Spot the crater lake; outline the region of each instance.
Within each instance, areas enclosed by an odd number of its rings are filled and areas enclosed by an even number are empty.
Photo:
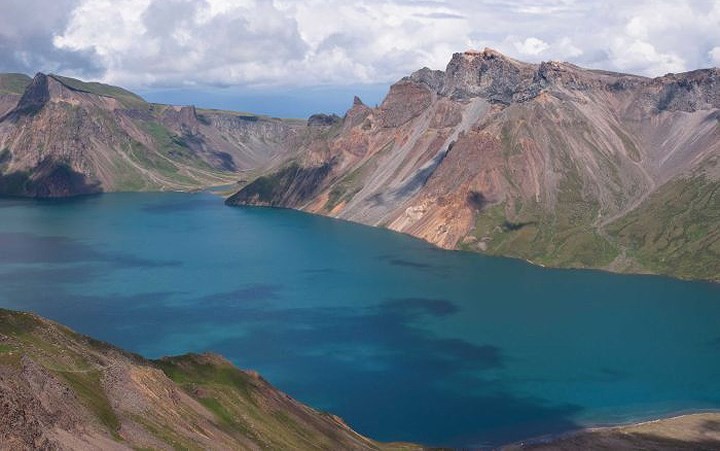
[[[495,445],[589,426],[643,420],[682,412],[720,408],[720,285],[653,276],[619,275],[595,271],[546,269],[516,260],[440,250],[421,241],[388,231],[282,209],[225,207],[222,198],[212,194],[141,193],[100,195],[59,201],[0,200],[0,306],[37,313],[147,357],[210,351],[222,354],[242,368],[253,369],[282,390],[317,409],[339,415],[361,433],[382,441],[411,441],[430,445],[465,446]]]

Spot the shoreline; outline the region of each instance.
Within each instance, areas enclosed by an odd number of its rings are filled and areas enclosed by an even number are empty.
[[[632,435],[634,429],[639,431],[637,433],[650,435],[655,437],[659,440],[671,440],[675,438],[671,433],[678,423],[692,422],[696,420],[701,421],[720,421],[720,409],[701,409],[697,410],[691,409],[676,412],[663,416],[643,420],[609,424],[598,424],[560,433],[537,436],[502,445],[498,448],[506,450],[541,447],[546,446],[555,446],[559,443],[588,439],[593,436],[602,436],[611,437],[615,434],[626,435]],[[691,431],[681,424],[680,429],[684,432],[691,433]],[[662,431],[654,431],[659,426]],[[720,447],[720,440],[717,445]],[[713,417],[708,419],[705,417]]]
[[[647,277],[655,277],[666,278],[685,282],[700,283],[709,283],[715,285],[720,285],[720,279],[688,278],[670,274],[653,272],[648,271],[642,272],[628,272],[609,269],[605,267],[587,267],[546,265],[523,257],[503,254],[493,254],[465,249],[457,248],[451,248],[440,246],[426,239],[416,236],[411,233],[392,229],[381,225],[374,225],[315,212],[307,211],[301,208],[289,207],[274,205],[230,204],[225,203],[224,206],[234,207],[267,208],[285,210],[290,210],[306,214],[384,230],[403,235],[422,241],[439,250],[464,253],[495,258],[502,258],[521,261],[533,266],[545,269],[558,270],[581,271],[593,271],[608,274]],[[207,191],[218,196],[228,200],[224,193]]]

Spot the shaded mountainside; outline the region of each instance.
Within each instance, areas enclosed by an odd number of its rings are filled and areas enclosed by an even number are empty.
[[[172,190],[188,190],[234,182],[241,178],[240,173],[265,167],[274,161],[284,159],[301,141],[306,131],[304,121],[284,120],[240,113],[152,104],[124,89],[98,83],[89,83],[56,75],[37,74],[33,79],[20,74],[2,74],[0,78],[0,195],[43,197],[59,197],[107,191]]]
[[[444,72],[422,69],[394,84],[379,108],[368,108],[358,98],[341,122],[332,125],[322,138],[306,144],[297,158],[265,174],[228,199],[228,204],[274,205],[295,208],[408,233],[447,249],[463,249],[526,259],[542,265],[600,268],[614,271],[664,273],[687,278],[720,279],[720,166],[720,68],[650,78],[586,69],[562,62],[524,63],[487,49],[455,54]]]
[[[76,333],[60,325],[31,314],[0,310],[0,449],[347,449],[418,449],[411,445],[377,443],[354,432],[337,417],[313,410],[277,390],[255,373],[238,370],[222,357],[209,354],[192,354],[151,361]]]

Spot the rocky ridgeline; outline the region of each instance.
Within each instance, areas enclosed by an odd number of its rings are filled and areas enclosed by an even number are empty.
[[[720,219],[717,203],[710,200],[720,177],[720,89],[718,68],[652,78],[582,68],[566,62],[523,63],[489,49],[454,54],[444,71],[422,69],[394,83],[379,108],[370,108],[357,101],[333,130],[304,145],[292,167],[283,164],[229,198],[228,204],[280,205],[389,228],[416,236],[445,248],[458,248],[519,257],[546,265],[602,268],[614,271],[667,273],[685,277],[720,279]],[[473,199],[484,199],[480,208]]]
[[[551,61],[534,64],[517,61],[487,47],[482,51],[469,51],[454,54],[445,71],[431,70],[425,67],[402,80],[422,83],[438,94],[455,99],[466,99],[480,96],[491,102],[505,104],[527,101],[536,97],[546,90],[557,88],[580,91],[585,90],[620,90],[645,89],[656,92],[653,107],[657,110],[695,111],[699,109],[720,108],[720,69],[715,68],[698,70],[685,74],[668,74],[662,77],[652,78],[595,70],[587,70],[566,62]]]

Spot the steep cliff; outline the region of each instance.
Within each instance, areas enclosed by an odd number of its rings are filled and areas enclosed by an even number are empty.
[[[0,195],[11,195],[41,197],[60,197],[106,191],[171,190],[190,190],[205,186],[232,183],[238,179],[241,172],[263,168],[275,160],[284,158],[295,148],[294,141],[305,126],[302,122],[269,118],[247,114],[152,104],[124,89],[98,83],[88,83],[62,76],[38,74],[31,80],[18,75],[8,74],[0,77]]]
[[[720,69],[709,69],[650,78],[580,68],[569,63],[549,62],[528,65],[489,49],[455,54],[444,72],[422,69],[394,84],[379,108],[370,108],[357,101],[334,133],[307,145],[292,166],[284,166],[254,181],[228,200],[229,204],[280,205],[406,232],[448,249],[458,248],[527,259],[543,265],[602,268],[617,271],[669,273],[681,277],[720,279],[720,205],[717,198],[720,176]],[[274,189],[257,189],[280,178]]]

